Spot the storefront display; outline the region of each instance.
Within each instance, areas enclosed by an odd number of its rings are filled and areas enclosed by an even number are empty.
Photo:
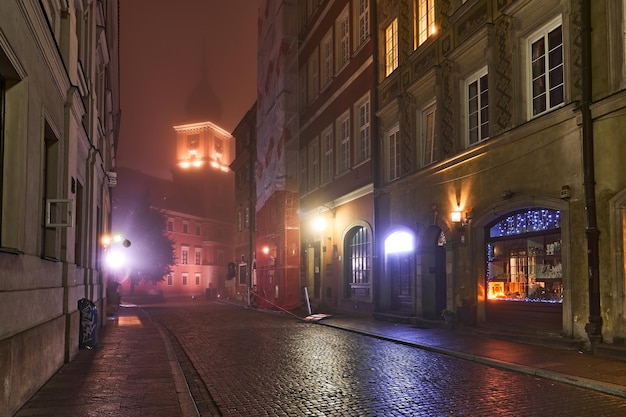
[[[542,208],[531,208],[508,215],[488,228],[488,236],[486,240],[486,259],[487,299],[529,302],[562,303],[563,281],[561,250],[560,211]]]

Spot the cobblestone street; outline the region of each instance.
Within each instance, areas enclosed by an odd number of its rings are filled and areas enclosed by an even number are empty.
[[[172,341],[180,347],[178,355],[195,400],[202,415],[247,416],[542,416],[626,416],[625,399],[557,382],[506,371],[392,342],[303,321],[287,313],[265,312],[222,303],[199,303],[145,307],[149,315],[169,331]],[[189,363],[185,365],[181,350],[187,354]]]

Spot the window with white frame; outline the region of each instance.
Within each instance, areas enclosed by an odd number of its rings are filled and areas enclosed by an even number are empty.
[[[199,273],[195,273],[195,285],[199,286],[201,283],[201,274]]]
[[[345,256],[348,263],[346,267],[348,273],[349,279],[348,285],[349,289],[348,297],[369,297],[371,288],[372,264],[372,248],[371,233],[369,229],[361,226],[353,227],[347,234],[344,249]]]
[[[189,232],[189,223],[185,221],[184,223],[183,221],[183,232],[184,234],[188,234]]]
[[[338,150],[338,173],[343,173],[349,170],[351,162],[350,159],[350,119],[349,112],[347,112],[339,118],[337,122],[338,142],[339,149]]]
[[[336,46],[335,50],[336,54],[336,72],[338,72],[348,63],[350,55],[350,44],[349,40],[350,36],[349,27],[349,17],[348,8],[346,7],[338,17],[335,24],[336,42]]]
[[[356,139],[356,162],[359,163],[367,160],[370,156],[370,104],[369,95],[368,95],[355,105],[356,127],[358,136]]]
[[[200,265],[201,263],[201,253],[202,253],[200,248],[195,248],[195,263],[196,265]]]
[[[399,126],[395,125],[386,135],[387,142],[386,146],[387,162],[387,180],[390,182],[399,178],[401,173],[400,156],[400,141]]]
[[[333,50],[332,31],[329,31],[322,40],[320,50],[321,48],[321,87],[323,88],[329,84],[332,80],[333,74]]]
[[[470,146],[489,138],[488,74],[486,67],[467,79],[465,83],[466,101],[467,144]]]
[[[356,41],[357,46],[362,44],[368,39],[370,34],[369,31],[370,19],[369,12],[369,4],[370,0],[358,0],[354,2],[356,10],[354,14],[355,18],[355,27],[357,32]]]
[[[173,284],[173,276],[170,274],[168,274],[167,277],[167,284],[168,286],[172,286]]]
[[[319,158],[320,160],[319,149],[319,138],[315,137],[308,145],[309,176],[308,185],[309,190],[313,190],[319,186],[320,173]]]
[[[420,134],[422,157],[422,166],[430,165],[436,161],[436,132],[435,125],[436,103],[432,103],[421,110],[419,114],[420,128]]]
[[[389,76],[398,66],[398,57],[399,49],[398,42],[398,38],[397,17],[389,24],[385,30],[385,76]]]
[[[322,160],[322,183],[326,183],[332,180],[334,173],[334,164],[333,149],[334,145],[333,136],[333,127],[332,125],[325,129],[322,133],[321,138],[322,136],[323,159]]]
[[[416,48],[425,42],[428,38],[436,33],[435,18],[435,0],[415,0],[414,11],[414,48]]]
[[[310,104],[316,98],[319,92],[319,53],[317,47],[309,57],[308,62],[308,99]]]
[[[188,285],[188,273],[182,273],[182,285],[184,286]]]
[[[564,103],[564,65],[562,24],[560,16],[548,24],[528,38],[528,51],[530,59],[530,106],[530,113],[532,117],[539,115]]]

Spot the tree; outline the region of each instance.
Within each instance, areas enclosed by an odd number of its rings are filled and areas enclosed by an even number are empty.
[[[126,194],[115,200],[113,211],[113,226],[115,232],[123,234],[125,238],[131,241],[131,245],[123,250],[126,261],[124,267],[131,281],[131,294],[135,285],[141,282],[150,282],[155,283],[164,280],[164,277],[172,272],[172,267],[175,263],[174,242],[166,235],[166,218],[161,209],[149,206],[148,198],[133,196]]]

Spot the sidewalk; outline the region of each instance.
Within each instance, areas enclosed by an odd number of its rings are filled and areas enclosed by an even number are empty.
[[[162,417],[167,416],[199,416],[167,335],[141,308],[121,307],[116,318],[108,321],[105,327],[100,330],[98,348],[91,350],[81,350],[73,361],[65,365],[18,412],[14,417],[138,416]],[[626,398],[626,361],[607,359],[577,352],[494,339],[457,330],[418,328],[410,324],[395,323],[367,317],[343,316],[331,316],[315,323],[405,344],[418,348],[484,364],[575,385]],[[242,303],[232,303],[234,308],[242,308]]]
[[[17,412],[16,417],[89,417],[102,416],[149,417],[198,416],[198,414],[177,361],[174,356],[169,340],[141,308],[120,307],[116,317],[109,317],[105,326],[99,330],[98,348],[80,351],[76,358],[64,366]]]

